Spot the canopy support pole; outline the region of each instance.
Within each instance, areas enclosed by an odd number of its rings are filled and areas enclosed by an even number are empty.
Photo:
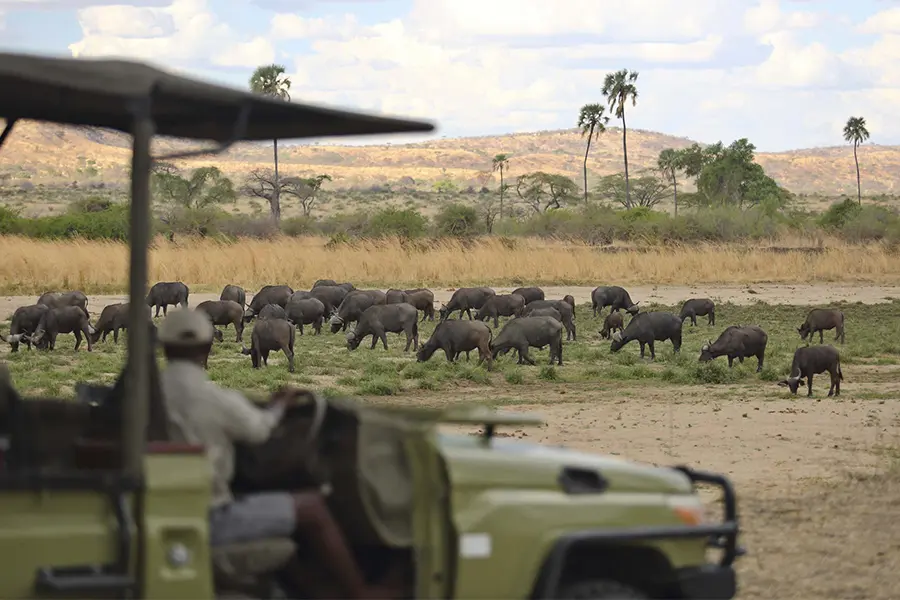
[[[150,395],[149,364],[152,352],[145,300],[147,290],[150,232],[150,197],[151,142],[155,128],[148,100],[138,103],[133,126],[133,148],[129,239],[130,243],[130,271],[129,288],[127,377],[125,382],[126,400],[129,406],[123,413],[122,434],[123,464],[126,474],[141,482],[143,477],[143,458],[145,447]]]
[[[0,147],[2,147],[4,143],[7,139],[9,135],[12,131],[17,121],[16,117],[7,120],[4,128],[2,132],[0,132]]]

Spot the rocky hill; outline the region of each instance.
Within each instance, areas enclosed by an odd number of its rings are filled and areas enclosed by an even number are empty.
[[[335,187],[362,188],[389,183],[415,187],[429,186],[434,181],[448,178],[462,185],[497,185],[498,177],[490,174],[491,158],[498,153],[510,154],[509,177],[538,170],[568,174],[580,182],[585,143],[578,130],[559,130],[505,135],[449,139],[398,145],[355,146],[320,143],[282,146],[279,154],[283,173],[291,175],[331,174]],[[123,186],[127,180],[130,139],[118,132],[78,127],[66,127],[28,122],[19,124],[0,153],[0,185],[13,187],[34,184]],[[855,177],[851,147],[843,146],[758,154],[758,160],[770,175],[793,192],[831,196],[855,193]],[[860,150],[864,194],[892,194],[900,182],[900,146],[865,145]],[[272,155],[271,143],[244,143],[222,155],[181,162],[186,168],[213,163],[237,180],[252,169],[270,167]],[[630,130],[628,140],[630,166],[635,171],[653,166],[660,151],[666,147],[683,148],[694,141],[649,131]],[[591,179],[622,170],[621,132],[613,127],[593,144],[588,164]],[[188,143],[178,140],[162,140],[155,145],[158,153],[185,147]]]

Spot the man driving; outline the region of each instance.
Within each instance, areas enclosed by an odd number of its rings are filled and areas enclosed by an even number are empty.
[[[257,444],[265,442],[279,422],[291,397],[290,391],[276,393],[269,407],[262,410],[237,391],[221,388],[209,379],[205,367],[213,342],[214,328],[206,315],[190,308],[172,311],[161,323],[157,336],[169,364],[161,373],[160,382],[169,421],[170,436],[174,440],[203,446],[212,468],[212,504],[210,508],[210,538],[212,546],[267,538],[292,537],[295,532],[308,543],[331,572],[331,583],[344,597],[361,598],[385,597],[383,591],[366,586],[363,576],[349,551],[348,546],[320,491],[256,493],[234,498],[229,486],[234,470],[234,442]]]

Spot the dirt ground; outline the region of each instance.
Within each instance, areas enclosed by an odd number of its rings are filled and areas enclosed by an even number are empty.
[[[856,366],[858,370],[877,370],[879,375],[853,384],[861,392],[840,399],[798,396],[795,400],[773,399],[769,390],[754,386],[738,386],[730,399],[722,400],[721,386],[630,387],[622,382],[543,385],[521,389],[512,410],[541,413],[547,425],[514,432],[515,437],[660,464],[682,464],[729,474],[737,487],[746,556],[739,560],[740,598],[767,599],[855,598],[882,599],[895,598],[900,581],[900,366]],[[900,286],[825,285],[630,287],[633,299],[673,304],[693,296],[707,296],[723,302],[817,304],[843,300],[877,304],[900,296]],[[458,394],[438,392],[421,397],[402,395],[403,402],[430,404],[459,401]],[[589,301],[591,288],[544,288],[550,299],[572,294],[579,303]],[[0,319],[6,319],[16,307],[34,302],[34,297],[0,297]],[[104,305],[125,300],[123,296],[92,296],[90,310],[97,314]],[[466,388],[466,400],[490,399],[495,389]],[[215,294],[192,294],[191,304],[219,297]],[[435,288],[436,301],[446,301],[452,291]]]
[[[662,304],[677,304],[691,297],[708,297],[718,302],[728,302],[745,305],[760,302],[779,304],[810,305],[837,301],[860,302],[867,304],[886,302],[894,298],[900,298],[900,285],[805,284],[790,285],[780,284],[755,284],[742,286],[730,285],[664,286],[629,286],[628,291],[635,302],[654,302]],[[583,286],[542,286],[547,298],[561,298],[568,294],[572,295],[578,304],[590,303],[593,287]],[[0,296],[0,319],[5,320],[20,306],[34,303],[37,296]],[[90,295],[89,311],[98,314],[106,305],[127,301],[127,295]],[[192,305],[208,300],[219,299],[219,293],[192,293],[189,298]],[[434,288],[435,302],[447,302],[455,288]],[[497,293],[510,293],[515,287],[494,287]],[[252,294],[248,293],[247,300],[252,299]]]

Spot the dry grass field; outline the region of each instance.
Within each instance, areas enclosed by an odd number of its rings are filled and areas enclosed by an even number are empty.
[[[463,186],[499,185],[499,177],[490,174],[492,156],[499,153],[511,154],[508,175],[512,178],[535,169],[565,174],[580,182],[585,141],[575,129],[428,141],[416,144],[351,146],[312,144],[284,146],[279,155],[285,175],[313,175],[326,172],[335,178],[331,188],[361,187],[390,183],[396,186],[430,187],[433,182],[448,178]],[[18,125],[0,157],[0,182],[15,187],[27,182],[32,184],[69,185],[74,181],[83,187],[103,182],[105,186],[124,185],[130,148],[127,136],[112,132],[25,122]],[[852,149],[844,144],[832,147],[757,154],[757,160],[772,177],[792,192],[830,197],[856,193]],[[863,194],[891,194],[900,187],[900,148],[866,144],[860,151]],[[213,163],[238,181],[251,169],[271,167],[271,145],[246,143],[212,159],[204,157],[179,164],[188,168]],[[629,160],[634,172],[654,166],[661,149],[687,147],[693,140],[640,130],[629,130]],[[612,128],[594,143],[588,167],[591,179],[623,170],[620,130]],[[163,139],[156,144],[160,152],[186,147],[186,143]],[[690,189],[689,182],[683,182],[682,189]]]
[[[520,238],[486,238],[465,242],[453,240],[403,242],[397,239],[359,241],[329,247],[325,238],[280,238],[273,240],[242,240],[234,242],[181,238],[174,243],[157,237],[151,253],[150,281],[184,281],[195,291],[218,291],[225,282],[237,283],[251,290],[266,284],[285,283],[297,288],[309,287],[319,278],[328,277],[365,286],[397,287],[483,285],[596,285],[607,283],[664,285],[709,283],[744,284],[759,282],[799,283],[811,281],[889,283],[900,281],[900,262],[896,253],[881,245],[853,246],[836,242],[819,247],[800,247],[786,251],[779,247],[752,247],[733,245],[697,245],[633,248],[612,247],[606,251],[580,243]],[[0,290],[10,293],[39,293],[47,289],[81,289],[88,293],[122,292],[127,287],[128,248],[123,243],[101,241],[44,241],[15,237],[0,237]]]

